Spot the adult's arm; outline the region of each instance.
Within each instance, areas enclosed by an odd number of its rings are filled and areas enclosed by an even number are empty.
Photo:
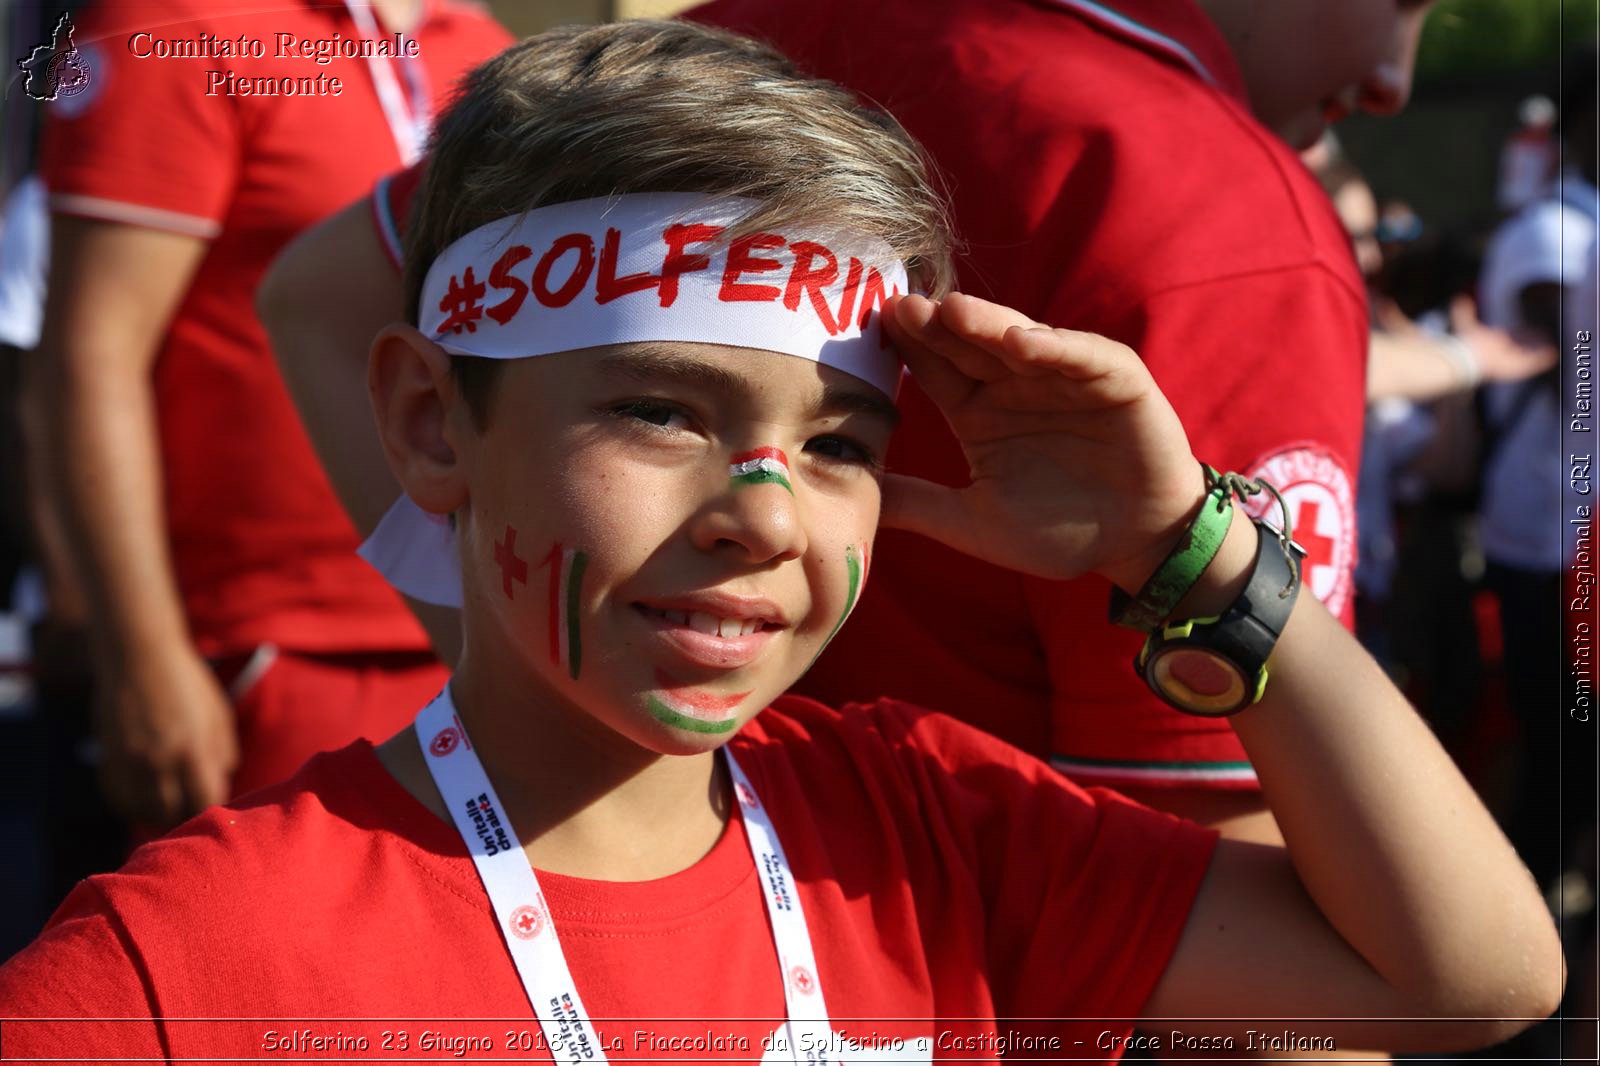
[[[362,538],[369,535],[400,492],[378,440],[367,392],[367,357],[372,339],[382,327],[404,317],[400,280],[374,229],[371,200],[365,199],[304,232],[279,255],[257,292],[257,311],[265,326],[286,385],[337,496]],[[407,605],[421,622],[442,661],[453,665],[461,647],[459,611],[406,599]]]
[[[162,482],[151,374],[165,329],[208,245],[198,237],[129,225],[57,215],[53,221],[52,258],[43,335],[28,375],[30,454],[36,486],[65,534],[66,561],[84,588],[102,690],[97,727],[103,750],[103,780],[112,801],[130,818],[165,827],[225,797],[238,752],[232,713],[224,693],[189,637],[168,551],[161,500]]]
[[[1522,380],[1551,368],[1558,357],[1552,341],[1531,332],[1519,335],[1482,324],[1470,297],[1459,297],[1450,305],[1451,337],[1440,337],[1422,331],[1391,304],[1379,308],[1384,329],[1372,331],[1367,369],[1367,402],[1396,397],[1418,402],[1429,402],[1473,388],[1480,382],[1508,382]]]

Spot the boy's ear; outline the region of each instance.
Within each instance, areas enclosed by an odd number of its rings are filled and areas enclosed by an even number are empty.
[[[467,476],[457,444],[461,430],[451,414],[459,415],[459,397],[451,374],[449,355],[409,324],[397,323],[385,327],[374,340],[369,353],[368,389],[381,441],[391,468],[406,493],[420,508],[435,514],[450,514],[467,501]]]

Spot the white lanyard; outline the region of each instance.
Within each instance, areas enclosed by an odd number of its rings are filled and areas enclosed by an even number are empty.
[[[406,79],[410,96],[409,107],[387,58],[369,53],[366,59],[386,119],[403,165],[409,166],[421,158],[431,125],[431,101],[421,64],[408,54],[402,53],[395,57]],[[344,0],[346,8],[365,42],[376,43],[381,34],[369,0]]]
[[[606,1064],[602,1043],[594,1030],[560,946],[552,917],[533,869],[456,712],[448,686],[415,719],[414,728],[430,772],[475,865],[492,904],[501,932],[556,1062]],[[724,749],[770,920],[782,973],[787,1012],[787,1046],[796,1061],[817,1061],[817,1049],[831,1049],[830,1026],[811,941],[791,871],[765,808],[731,753]]]

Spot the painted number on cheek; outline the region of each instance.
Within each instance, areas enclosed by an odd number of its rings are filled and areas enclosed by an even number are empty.
[[[579,677],[581,662],[580,612],[582,579],[588,561],[584,551],[565,547],[557,541],[541,564],[541,568],[549,567],[551,571],[549,599],[549,633],[551,661],[558,666],[565,666],[574,681]]]

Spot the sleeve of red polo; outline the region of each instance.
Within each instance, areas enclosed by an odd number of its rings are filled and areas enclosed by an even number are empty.
[[[375,185],[371,199],[374,227],[387,256],[397,271],[404,271],[404,236],[407,230],[413,201],[425,171],[425,161],[419,161],[406,169],[383,177]]]
[[[182,17],[181,10],[167,18],[128,26],[105,5],[83,15],[74,38],[89,68],[89,82],[84,91],[51,104],[46,117],[40,165],[55,212],[209,238],[220,232],[238,176],[241,148],[238,118],[231,98],[219,92],[211,96],[208,68],[225,65],[213,60],[164,57],[150,54],[155,40],[177,36],[194,37],[207,28],[202,21]]]
[[[1364,297],[1319,263],[1210,281],[1152,294],[1108,331],[1139,352],[1184,423],[1194,455],[1219,469],[1267,477],[1289,494],[1302,522],[1295,535],[1315,551],[1308,559],[1307,584],[1349,627],[1353,625],[1354,489],[1361,440],[1368,331]],[[1157,700],[1131,665],[1144,637],[1106,621],[1109,584],[1097,577],[1071,582],[1026,581],[1026,594],[1050,671],[1055,766],[1082,782],[1115,786],[1258,788],[1242,748],[1227,721],[1187,717]]]
[[[1354,516],[1353,491],[1358,470],[1365,405],[1365,371],[1370,332],[1365,297],[1330,268],[1315,262],[1289,268],[1265,270],[1157,293],[1143,301],[1119,331],[1139,353],[1183,422],[1194,455],[1216,468],[1268,479],[1324,530],[1324,535],[1299,522],[1315,573],[1308,573],[1308,585],[1349,627],[1353,626]],[[1290,454],[1327,458],[1328,465],[1274,463],[1274,457]],[[1313,499],[1338,503],[1310,514]]]

